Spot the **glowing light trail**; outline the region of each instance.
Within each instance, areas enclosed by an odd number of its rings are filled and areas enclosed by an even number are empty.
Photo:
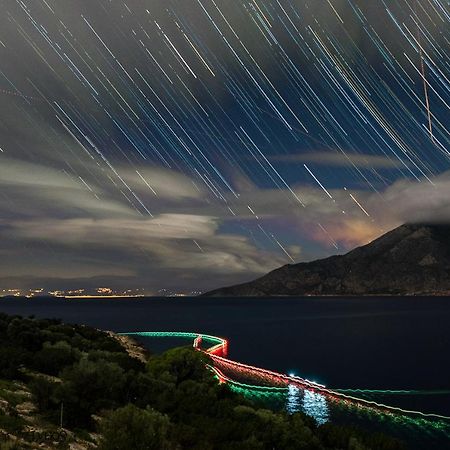
[[[157,331],[155,332],[128,332],[119,334],[149,337],[179,337],[192,339],[194,348],[207,354],[213,362],[211,369],[217,376],[220,382],[228,382],[236,386],[245,387],[253,387],[257,389],[265,389],[274,388],[278,390],[287,389],[291,386],[295,386],[309,392],[319,393],[331,401],[343,402],[350,405],[377,410],[384,413],[418,416],[425,418],[434,419],[450,420],[448,416],[405,409],[380,403],[346,394],[346,392],[362,392],[370,390],[328,389],[323,385],[297,376],[284,374],[234,361],[227,358],[228,348],[228,341],[220,337],[198,333],[186,332],[173,332]],[[242,383],[232,378],[232,376],[242,377],[243,375],[248,378],[257,379],[260,384],[250,385]],[[213,346],[205,348],[201,347],[204,340]],[[387,390],[382,393],[396,392]],[[227,375],[223,372],[231,373],[233,375]],[[415,392],[413,391],[400,391],[404,392]]]

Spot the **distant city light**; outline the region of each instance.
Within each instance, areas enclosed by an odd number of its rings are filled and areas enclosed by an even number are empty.
[[[31,288],[27,289],[11,288],[0,289],[0,297],[24,297],[28,298],[43,297],[70,298],[95,298],[102,297],[106,298],[127,297],[139,297],[152,296],[156,295],[166,297],[193,297],[201,294],[202,292],[198,290],[190,290],[178,292],[165,289],[161,289],[156,292],[145,288],[117,289],[106,287],[96,287],[94,288],[75,288],[63,290],[61,289],[46,290],[43,288]]]

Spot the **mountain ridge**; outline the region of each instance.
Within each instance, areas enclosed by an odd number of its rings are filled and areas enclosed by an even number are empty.
[[[204,296],[226,297],[231,296],[263,296],[354,295],[450,295],[450,224],[404,224],[379,237],[366,245],[358,247],[343,255],[336,255],[318,260],[282,266],[252,281],[207,292]]]

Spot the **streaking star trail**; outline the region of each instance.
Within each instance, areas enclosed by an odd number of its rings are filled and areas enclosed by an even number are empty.
[[[98,276],[126,285],[139,283],[151,291],[176,280],[179,289],[208,289],[214,273],[215,285],[243,280],[283,264],[320,257],[364,243],[400,223],[426,217],[436,220],[450,219],[444,193],[449,189],[450,145],[449,123],[450,87],[449,3],[442,0],[406,1],[318,0],[202,0],[110,1],[3,0],[0,31],[0,172],[2,217],[0,226],[6,251],[14,254],[4,271],[9,279],[27,274],[33,277],[84,280]],[[42,260],[47,261],[48,271],[43,270]],[[18,266],[27,259],[27,269]]]

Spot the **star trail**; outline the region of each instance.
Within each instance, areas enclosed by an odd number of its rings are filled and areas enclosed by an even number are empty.
[[[450,137],[449,133],[450,3],[443,0],[231,0],[129,0],[25,1],[3,0],[0,21],[0,221],[3,285],[9,285],[20,279],[32,284],[89,286],[101,282],[122,287],[142,287],[152,294],[161,288],[204,289],[251,278],[280,265],[326,256],[367,242],[402,222],[419,220],[450,221]]]

